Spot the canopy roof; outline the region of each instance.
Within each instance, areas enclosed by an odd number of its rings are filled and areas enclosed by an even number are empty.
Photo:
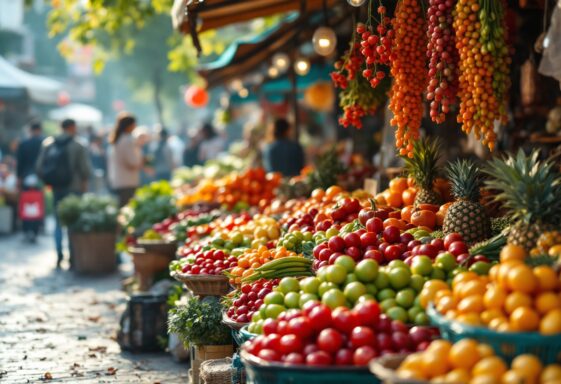
[[[315,11],[334,5],[337,0],[174,0],[172,12],[173,27],[185,34],[191,34],[195,46],[200,52],[200,46],[197,34],[212,29],[217,29],[232,24],[249,21],[258,18],[296,11],[303,13]]]
[[[99,126],[102,122],[102,112],[96,108],[85,104],[73,103],[60,108],[55,109],[49,112],[49,118],[56,121],[61,121],[65,119],[74,119],[78,125],[88,125]]]
[[[228,82],[235,78],[240,78],[265,66],[274,54],[278,52],[289,52],[304,42],[309,42],[316,27],[326,22],[322,12],[299,14],[294,13],[288,16],[281,23],[257,36],[250,38],[241,39],[230,45],[218,59],[212,62],[199,65],[198,70],[199,74],[206,79],[207,85],[211,87]],[[348,17],[348,12],[332,12],[328,14],[329,25],[338,25]]]
[[[11,89],[13,93],[18,89],[26,89],[31,99],[37,103],[53,104],[57,102],[58,95],[62,88],[62,83],[43,76],[35,75],[24,71],[14,66],[0,56],[0,88]]]

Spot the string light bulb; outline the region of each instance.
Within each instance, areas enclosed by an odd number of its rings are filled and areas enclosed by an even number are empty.
[[[272,78],[276,78],[279,74],[279,69],[273,66],[268,69],[268,76]]]
[[[297,74],[301,76],[305,76],[310,70],[310,63],[307,59],[301,58],[296,61],[296,62],[294,66],[294,69]]]
[[[337,42],[337,38],[335,33],[333,29],[325,26],[321,26],[314,32],[312,40],[315,52],[323,56],[328,56],[335,50]]]
[[[287,54],[283,53],[278,53],[273,56],[272,61],[274,67],[276,67],[279,72],[280,73],[284,72],[288,69],[290,64],[290,60]]]
[[[359,7],[365,4],[366,0],[347,0],[348,4],[349,4],[354,7]]]

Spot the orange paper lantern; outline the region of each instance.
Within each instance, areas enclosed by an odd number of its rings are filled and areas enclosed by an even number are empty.
[[[207,105],[209,100],[209,95],[206,89],[200,87],[195,85],[192,85],[186,89],[184,96],[184,100],[186,104],[190,106],[195,108],[199,108],[203,107]]]

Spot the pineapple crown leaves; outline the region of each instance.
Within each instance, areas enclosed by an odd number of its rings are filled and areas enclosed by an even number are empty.
[[[487,189],[499,191],[494,197],[494,201],[500,202],[516,220],[521,220],[529,224],[540,222],[551,224],[558,224],[561,216],[561,177],[554,167],[554,163],[539,160],[539,151],[535,150],[529,155],[525,154],[523,150],[519,150],[516,156],[510,155],[503,158],[497,158],[490,161],[484,171],[492,178],[485,182]]]
[[[413,154],[412,158],[406,157],[402,157],[405,163],[405,167],[409,175],[413,177],[417,185],[424,189],[432,189],[433,182],[438,173],[438,163],[441,157],[441,150],[442,146],[441,141],[437,138],[432,139],[425,137],[414,142]]]
[[[477,202],[480,196],[479,189],[482,183],[482,181],[479,167],[476,163],[470,160],[457,160],[451,163],[450,163],[446,170],[449,179],[451,184],[451,193],[458,199],[466,199],[470,201]]]

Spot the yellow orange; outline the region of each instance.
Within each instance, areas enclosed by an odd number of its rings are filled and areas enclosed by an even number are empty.
[[[491,281],[496,282],[497,282],[499,269],[500,268],[500,264],[496,264],[492,266],[489,271],[489,277]]]
[[[495,377],[495,379],[500,380],[502,376],[507,370],[507,366],[503,360],[499,357],[495,356],[491,356],[483,358],[476,363],[472,370],[472,375],[474,376],[491,375]]]
[[[471,339],[462,339],[454,344],[450,350],[449,355],[449,362],[452,367],[462,369],[471,370],[476,363],[480,360],[480,357],[478,348],[478,344],[475,340]]]
[[[463,369],[454,369],[447,374],[445,378],[445,382],[447,383],[468,384],[470,380],[470,375],[468,371]]]
[[[544,291],[548,291],[557,289],[559,285],[559,281],[556,273],[552,268],[548,266],[543,265],[533,268],[533,275],[537,278],[538,282],[538,289],[543,292]]]
[[[478,279],[478,275],[474,272],[468,271],[467,272],[463,272],[456,275],[452,281],[452,285],[453,289],[455,289],[457,284],[462,283],[460,282],[465,282]]]
[[[489,357],[494,355],[495,354],[494,350],[490,345],[482,343],[478,344],[478,350],[481,358]]]
[[[491,285],[484,294],[483,298],[485,307],[489,309],[498,309],[502,308],[506,300],[507,296],[507,292],[502,288],[496,285]]]
[[[557,382],[557,383],[561,382],[561,365],[557,364],[550,364],[545,367],[541,373],[540,378],[541,383],[548,382]]]
[[[494,376],[490,374],[484,374],[486,375],[474,376],[469,383],[470,384],[501,384],[501,381]]]
[[[460,300],[457,306],[457,310],[461,313],[482,312],[485,308],[483,301],[483,297],[480,295],[473,295],[464,298]]]
[[[477,326],[481,325],[482,323],[479,313],[475,312],[468,312],[470,313],[465,313],[459,314],[456,318],[457,321],[463,323],[470,325]]]
[[[554,309],[561,309],[561,302],[560,297],[556,294],[550,291],[544,292],[538,295],[535,300],[534,305],[537,311],[542,315],[544,315],[550,311]]]
[[[437,376],[443,375],[448,372],[449,368],[447,359],[446,355],[442,354],[431,353],[423,354],[423,371],[427,377],[433,378]]]
[[[427,350],[428,351],[433,354],[439,354],[447,356],[449,353],[452,347],[452,343],[446,340],[442,339],[439,339],[432,341]]]
[[[417,379],[422,380],[426,378],[421,376],[420,375],[419,377],[418,372],[410,370],[404,369],[403,370],[399,370],[398,369],[397,374],[400,378],[407,379]]]
[[[474,280],[468,281],[461,285],[461,287],[458,287],[459,293],[461,298],[465,298],[465,297],[477,295],[482,296],[486,293],[486,285],[483,281],[479,280]]]
[[[536,381],[538,378],[543,368],[541,361],[535,356],[530,354],[525,354],[517,356],[512,362],[511,365],[511,369],[519,373],[528,381]]]
[[[405,359],[400,366],[400,370],[403,369],[412,371],[417,372],[419,377],[425,378],[426,374],[424,370],[424,361],[422,353],[413,353],[405,358]]]
[[[529,307],[519,307],[512,312],[510,316],[510,324],[512,328],[516,331],[520,331],[524,332],[538,330],[540,323],[540,317],[536,311]]]
[[[554,309],[546,314],[541,320],[539,326],[539,332],[545,335],[549,335],[561,333],[561,309]]]
[[[506,324],[508,325],[508,319],[505,318],[507,317],[499,317],[494,319],[493,319],[489,322],[488,326],[490,329],[497,330],[503,328],[503,325]]]
[[[523,247],[511,244],[508,244],[502,248],[500,252],[500,259],[501,263],[505,261],[512,260],[517,260],[524,261],[527,255],[527,253]]]
[[[503,262],[505,263],[500,263],[500,264],[497,276],[497,283],[503,288],[508,290],[509,289],[509,285],[508,276],[513,267],[522,264],[522,262],[518,260],[511,260],[507,261]]]
[[[552,257],[560,257],[561,255],[561,245],[559,244],[552,246],[548,251],[548,255]]]
[[[524,378],[521,373],[518,372],[514,370],[508,370],[502,377],[502,379],[501,384],[519,384],[524,383]]]
[[[480,316],[482,322],[487,325],[494,319],[504,317],[503,313],[500,309],[494,308],[493,309],[489,309],[482,312]]]
[[[534,275],[532,269],[528,266],[524,264],[520,264],[513,267],[508,273],[508,286],[512,291],[516,291],[530,294],[534,292],[538,287],[538,283],[537,279]]]
[[[526,294],[519,292],[511,292],[507,297],[505,301],[504,308],[509,315],[516,309],[520,307],[528,307],[532,306],[532,301],[531,297]]]
[[[389,187],[390,191],[394,192],[398,192],[400,193],[407,189],[408,187],[406,178],[399,177],[392,179],[389,183]]]
[[[445,296],[436,301],[436,308],[438,312],[443,314],[455,308],[457,304],[456,300],[453,297],[449,296]]]

